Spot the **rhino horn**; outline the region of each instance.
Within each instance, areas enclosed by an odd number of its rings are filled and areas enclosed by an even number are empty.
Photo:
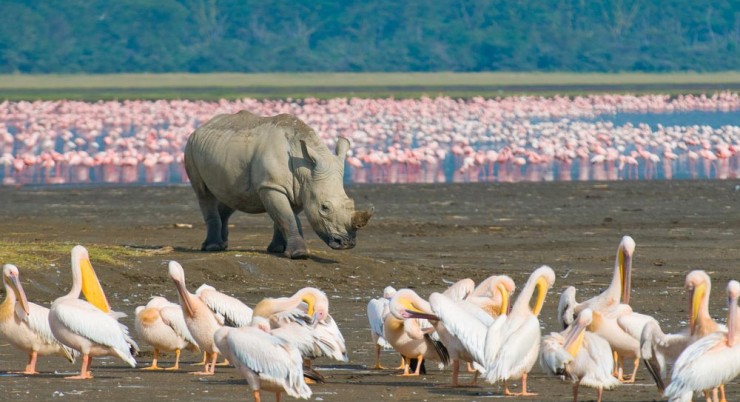
[[[350,142],[347,138],[343,137],[338,137],[335,152],[338,157],[343,160],[346,158],[346,155],[350,147]]]
[[[370,210],[362,211],[357,211],[353,212],[352,216],[351,221],[352,226],[357,229],[364,227],[368,222],[372,216],[374,212],[374,206]]]

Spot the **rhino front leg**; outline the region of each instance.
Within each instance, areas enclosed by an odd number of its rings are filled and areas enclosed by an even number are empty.
[[[275,190],[264,190],[259,193],[266,210],[274,222],[274,231],[273,238],[268,248],[268,252],[284,253],[288,257],[293,259],[300,258],[308,258],[308,252],[299,222],[291,207],[290,203],[285,195]]]

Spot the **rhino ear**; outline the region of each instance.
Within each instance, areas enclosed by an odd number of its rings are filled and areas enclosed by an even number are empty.
[[[345,160],[346,156],[347,153],[350,147],[350,142],[347,138],[343,137],[339,137],[337,140],[336,148],[335,152],[338,157],[342,160]]]
[[[315,154],[308,147],[304,140],[300,140],[301,148],[303,155],[303,157],[311,163],[313,167],[316,167],[317,163],[317,159]]]

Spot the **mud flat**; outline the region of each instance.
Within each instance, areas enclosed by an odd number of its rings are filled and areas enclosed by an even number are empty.
[[[479,401],[501,397],[501,387],[481,382],[479,387],[449,388],[450,371],[428,366],[429,374],[418,378],[401,378],[395,370],[369,371],[374,359],[365,310],[368,299],[380,295],[384,286],[413,287],[421,296],[443,289],[448,282],[469,276],[477,282],[490,275],[506,273],[521,287],[531,271],[542,264],[551,265],[559,275],[542,312],[543,333],[558,330],[554,311],[563,286],[577,286],[579,300],[599,293],[609,283],[617,242],[626,233],[637,241],[634,261],[632,307],[637,311],[658,317],[666,332],[676,331],[687,322],[687,306],[683,283],[685,274],[694,268],[708,271],[715,285],[710,307],[711,314],[725,321],[725,287],[729,278],[740,279],[740,181],[663,181],[647,182],[359,186],[347,188],[359,207],[374,205],[377,213],[359,235],[357,248],[347,251],[332,251],[305,225],[311,259],[292,261],[264,252],[272,233],[272,223],[266,215],[236,214],[232,220],[229,252],[205,253],[198,251],[205,231],[190,187],[110,187],[47,189],[0,188],[0,262],[17,263],[6,256],[14,255],[29,262],[25,266],[17,262],[29,300],[46,306],[70,287],[69,250],[77,243],[89,246],[93,264],[115,310],[130,314],[122,320],[133,330],[133,309],[157,294],[176,300],[176,290],[166,274],[168,260],[178,260],[185,269],[188,286],[192,291],[204,281],[253,305],[263,297],[288,295],[307,285],[321,288],[330,296],[331,310],[346,339],[350,358],[348,364],[324,360],[315,362],[329,383],[313,386],[313,400],[338,401],[416,400]],[[199,378],[179,372],[144,372],[126,367],[116,359],[93,360],[94,381],[63,381],[63,374],[76,373],[80,368],[56,357],[40,358],[38,369],[44,373],[33,378],[0,373],[0,394],[29,400],[152,400],[236,400],[250,398],[245,381],[233,368],[218,367],[216,376]],[[541,394],[529,400],[571,401],[571,384],[544,375],[537,365],[531,374],[530,389]],[[640,369],[636,383],[605,392],[605,400],[636,401],[661,400],[646,370]],[[0,339],[0,371],[23,369],[26,357]],[[398,364],[397,354],[387,351],[382,354],[382,364],[393,368]],[[727,386],[729,401],[740,397],[740,379]],[[138,359],[141,367],[150,362],[151,351],[146,346]],[[92,250],[104,247],[111,256],[101,261]],[[581,389],[583,400],[594,399],[594,390]],[[183,354],[186,361],[196,362],[199,354]],[[164,356],[163,363],[171,363],[173,356]],[[472,377],[463,373],[461,383]]]

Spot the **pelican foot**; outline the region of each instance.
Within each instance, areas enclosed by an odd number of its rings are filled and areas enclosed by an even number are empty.
[[[90,379],[94,378],[90,371],[85,373],[86,374],[82,374],[75,376],[70,376],[64,378],[66,379],[75,380]]]
[[[171,367],[165,368],[163,369],[166,371],[175,371],[180,369],[179,365],[176,365]]]
[[[194,375],[207,376],[211,376],[215,374],[212,372],[206,371],[202,371],[200,372],[190,372],[189,374]]]
[[[151,371],[164,370],[164,368],[154,365],[148,367],[142,368],[139,370],[147,371]]]

